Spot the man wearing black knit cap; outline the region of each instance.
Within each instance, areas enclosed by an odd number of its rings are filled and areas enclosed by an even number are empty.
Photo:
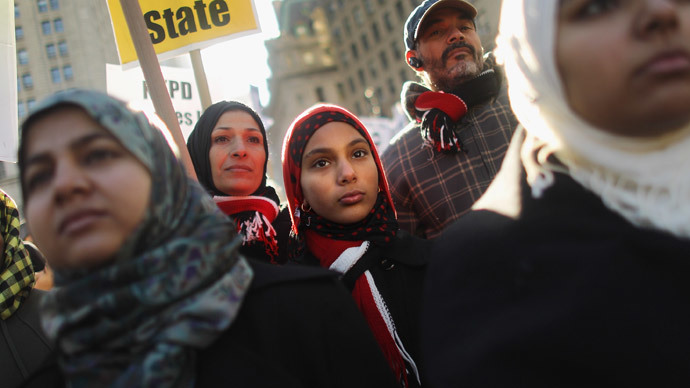
[[[424,83],[406,82],[403,87],[402,102],[411,123],[396,135],[382,157],[401,227],[416,235],[426,238],[437,237],[447,225],[469,211],[474,202],[482,195],[499,169],[517,122],[510,108],[502,72],[496,65],[492,54],[484,55],[474,19],[478,12],[469,2],[458,0],[426,0],[410,14],[405,25],[404,40],[407,49],[406,61],[417,73]]]

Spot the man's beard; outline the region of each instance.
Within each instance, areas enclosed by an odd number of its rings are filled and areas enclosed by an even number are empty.
[[[463,83],[478,76],[481,72],[483,63],[483,50],[480,46],[479,54],[474,47],[467,43],[463,42],[456,42],[445,49],[439,60],[434,60],[419,58],[423,61],[427,79],[432,89],[449,92],[455,89]],[[470,50],[471,58],[460,59],[453,67],[447,69],[447,63],[450,58],[450,53],[459,48],[467,48]],[[432,81],[430,75],[433,73],[435,79]]]

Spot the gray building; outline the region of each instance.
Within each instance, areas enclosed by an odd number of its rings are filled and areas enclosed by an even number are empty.
[[[119,63],[108,10],[105,0],[14,0],[15,31],[17,55],[17,65],[18,111],[20,122],[32,108],[35,103],[45,97],[58,91],[77,87],[88,88],[106,91],[106,82],[105,63]],[[3,162],[0,168],[0,188],[8,192],[20,205],[21,199],[17,176],[16,165]]]

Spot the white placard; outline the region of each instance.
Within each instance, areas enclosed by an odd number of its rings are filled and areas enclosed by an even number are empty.
[[[186,140],[202,113],[201,103],[192,69],[160,66],[183,134]],[[106,64],[107,84],[108,94],[126,101],[134,109],[141,110],[148,114],[155,113],[154,105],[147,90],[143,74],[140,67],[124,70],[118,65]]]
[[[0,160],[4,161],[13,162],[17,162],[18,131],[17,92],[16,48],[15,37],[14,8],[14,2],[10,1],[5,1],[0,6],[0,119]]]

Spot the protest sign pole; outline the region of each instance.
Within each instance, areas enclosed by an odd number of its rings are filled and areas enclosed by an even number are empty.
[[[202,111],[205,111],[212,103],[206,75],[204,70],[202,58],[199,49],[195,49],[190,51],[190,56],[194,73],[196,83],[201,102],[202,107]]]
[[[177,116],[168,92],[156,54],[144,19],[139,0],[120,0],[121,5],[139,61],[155,110],[168,127],[179,149],[181,158],[189,176],[197,179],[184,137],[180,128]]]

